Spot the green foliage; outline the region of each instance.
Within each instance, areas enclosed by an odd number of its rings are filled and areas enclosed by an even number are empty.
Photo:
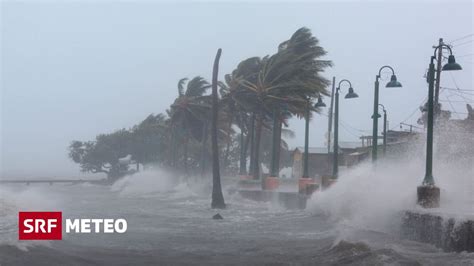
[[[114,178],[122,176],[129,172],[129,163],[119,159],[124,158],[130,155],[132,160],[136,163],[147,164],[161,160],[166,141],[166,136],[165,117],[160,114],[155,116],[151,115],[139,124],[130,130],[122,129],[109,134],[104,134],[98,135],[94,141],[73,141],[69,147],[69,156],[74,162],[79,164],[82,172],[100,173],[104,173],[110,178]]]
[[[306,28],[301,28],[294,33],[290,39],[280,44],[279,51],[275,54],[270,56],[266,56],[261,59],[254,57],[244,60],[233,72],[232,76],[239,85],[238,88],[240,92],[236,93],[236,101],[251,110],[260,110],[270,115],[275,108],[283,109],[295,115],[304,116],[306,105],[306,101],[320,95],[328,95],[326,88],[330,82],[319,74],[325,70],[325,68],[332,65],[330,61],[318,59],[326,54],[325,50],[317,44],[320,42],[311,34],[310,30]]]
[[[183,88],[188,78],[181,79],[178,84],[179,95],[178,97],[171,106],[168,114],[170,118],[170,122],[173,126],[174,134],[178,134],[180,138],[187,138],[189,135],[197,140],[202,140],[202,133],[204,124],[209,121],[211,104],[210,103],[210,97],[204,94],[210,87],[209,83],[204,78],[197,76],[186,83],[186,89]]]
[[[330,82],[321,75],[324,69],[333,65],[330,61],[320,59],[327,54],[308,28],[300,28],[290,38],[279,45],[276,54],[260,57],[251,57],[241,61],[233,71],[225,76],[224,82],[218,82],[219,92],[219,104],[217,128],[219,143],[219,154],[228,173],[235,173],[238,168],[239,156],[247,156],[252,148],[248,148],[241,154],[240,135],[236,134],[235,127],[239,127],[248,141],[250,132],[256,128],[251,128],[251,118],[254,113],[257,117],[255,149],[259,151],[263,161],[267,162],[271,159],[273,129],[271,121],[280,121],[287,127],[287,119],[293,116],[304,117],[307,106],[313,111],[318,112],[310,102],[319,95],[328,95],[326,88]],[[94,141],[73,141],[69,147],[69,158],[80,166],[83,172],[104,173],[111,177],[121,176],[129,172],[129,165],[118,159],[131,155],[131,162],[146,166],[155,164],[189,172],[200,169],[205,172],[205,165],[210,165],[211,151],[208,139],[210,133],[211,117],[211,97],[208,93],[210,85],[203,77],[197,76],[191,79],[185,78],[179,80],[177,85],[178,95],[165,114],[151,115],[130,129],[122,129],[109,134],[98,135]],[[285,152],[288,148],[284,141],[276,139],[276,143],[281,142],[280,148]],[[283,136],[294,137],[292,131],[283,128]]]

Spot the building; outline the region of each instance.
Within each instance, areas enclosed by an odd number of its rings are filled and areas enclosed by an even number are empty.
[[[331,175],[333,166],[333,148],[328,152],[328,147],[309,147],[308,150],[309,155],[308,162],[309,177],[319,177],[325,175]],[[344,166],[349,167],[357,164],[361,161],[368,157],[368,147],[361,147],[360,142],[339,142],[339,166]],[[300,178],[303,174],[303,167],[304,147],[297,147],[293,152],[293,163],[292,178]]]
[[[371,157],[372,145],[372,136],[360,136],[361,142],[339,142],[339,167],[352,167]],[[331,175],[333,166],[333,151],[332,146],[329,152],[327,147],[309,147],[309,156],[308,163],[309,177],[319,177],[325,175]],[[394,158],[409,151],[412,147],[414,142],[418,140],[422,134],[414,131],[399,131],[389,130],[387,133],[387,156]],[[303,163],[304,147],[297,147],[293,152],[293,161],[292,178],[300,178],[303,174]],[[383,156],[383,136],[378,136],[378,150],[379,156]]]

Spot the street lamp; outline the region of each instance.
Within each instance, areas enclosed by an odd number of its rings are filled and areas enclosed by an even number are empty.
[[[431,58],[428,73],[428,81],[429,85],[428,92],[428,120],[427,131],[426,170],[424,179],[422,185],[417,187],[417,201],[420,206],[427,208],[434,208],[439,207],[440,195],[440,189],[436,187],[432,173],[433,155],[433,135],[434,113],[434,79],[435,81],[434,72],[435,74],[434,61],[436,58],[436,53],[438,49],[443,49],[444,47],[448,49],[450,53],[447,64],[442,67],[442,71],[450,71],[461,70],[462,68],[456,61],[451,49],[447,44],[441,44],[435,47],[434,54]]]
[[[336,87],[335,100],[335,109],[334,124],[335,128],[334,133],[334,138],[333,159],[333,179],[337,179],[338,171],[338,136],[339,116],[339,95],[340,87],[341,83],[346,82],[349,84],[349,88],[348,92],[345,96],[346,99],[357,98],[359,96],[355,93],[350,81],[345,79],[344,79],[339,82],[337,89]]]
[[[326,107],[326,105],[322,100],[321,96],[319,96],[318,99],[317,103],[313,106],[316,108],[319,108]]]
[[[386,84],[386,88],[402,87],[401,83],[397,81],[397,78],[393,69],[391,66],[385,65],[380,68],[379,71],[378,75],[376,75],[374,95],[374,109],[372,117],[373,121],[373,125],[372,146],[372,160],[374,163],[377,159],[377,155],[378,133],[378,121],[379,113],[378,115],[379,95],[379,79],[381,76],[381,71],[385,68],[389,68],[392,72],[391,80]]]
[[[306,103],[306,107],[305,124],[305,143],[304,152],[303,169],[303,173],[302,178],[309,178],[309,169],[308,165],[309,155],[309,119],[311,106],[310,105],[311,103],[309,99],[308,99]],[[321,95],[320,97],[319,95],[317,103],[313,106],[316,108],[326,107],[326,105],[322,100]]]
[[[383,108],[384,116],[383,133],[383,154],[384,158],[386,156],[387,138],[387,113],[385,108],[383,104],[378,104]]]

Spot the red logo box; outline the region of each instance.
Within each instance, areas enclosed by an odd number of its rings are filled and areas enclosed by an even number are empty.
[[[62,212],[19,212],[19,240],[62,240]]]

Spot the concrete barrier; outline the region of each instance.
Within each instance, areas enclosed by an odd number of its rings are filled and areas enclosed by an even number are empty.
[[[261,180],[247,179],[242,179],[238,182],[238,186],[243,189],[261,189]]]
[[[321,186],[323,190],[328,188],[333,185],[333,184],[337,182],[337,179],[330,175],[323,175],[321,178]]]
[[[405,211],[402,223],[402,236],[411,240],[432,244],[446,251],[454,251],[459,252],[463,251],[474,252],[474,219],[451,218],[444,214],[417,212],[419,211]]]
[[[279,185],[279,178],[277,177],[267,177],[265,178],[264,179],[264,183],[263,189],[268,190],[269,190],[273,191],[278,189]]]
[[[245,198],[257,201],[270,202],[274,202],[288,209],[305,209],[307,200],[308,200],[309,196],[305,195],[295,192],[282,192],[263,190],[246,190],[242,189],[238,191],[240,195]]]
[[[315,181],[311,178],[299,178],[298,181],[298,191],[301,193],[306,193],[306,187],[309,185],[315,184]]]

